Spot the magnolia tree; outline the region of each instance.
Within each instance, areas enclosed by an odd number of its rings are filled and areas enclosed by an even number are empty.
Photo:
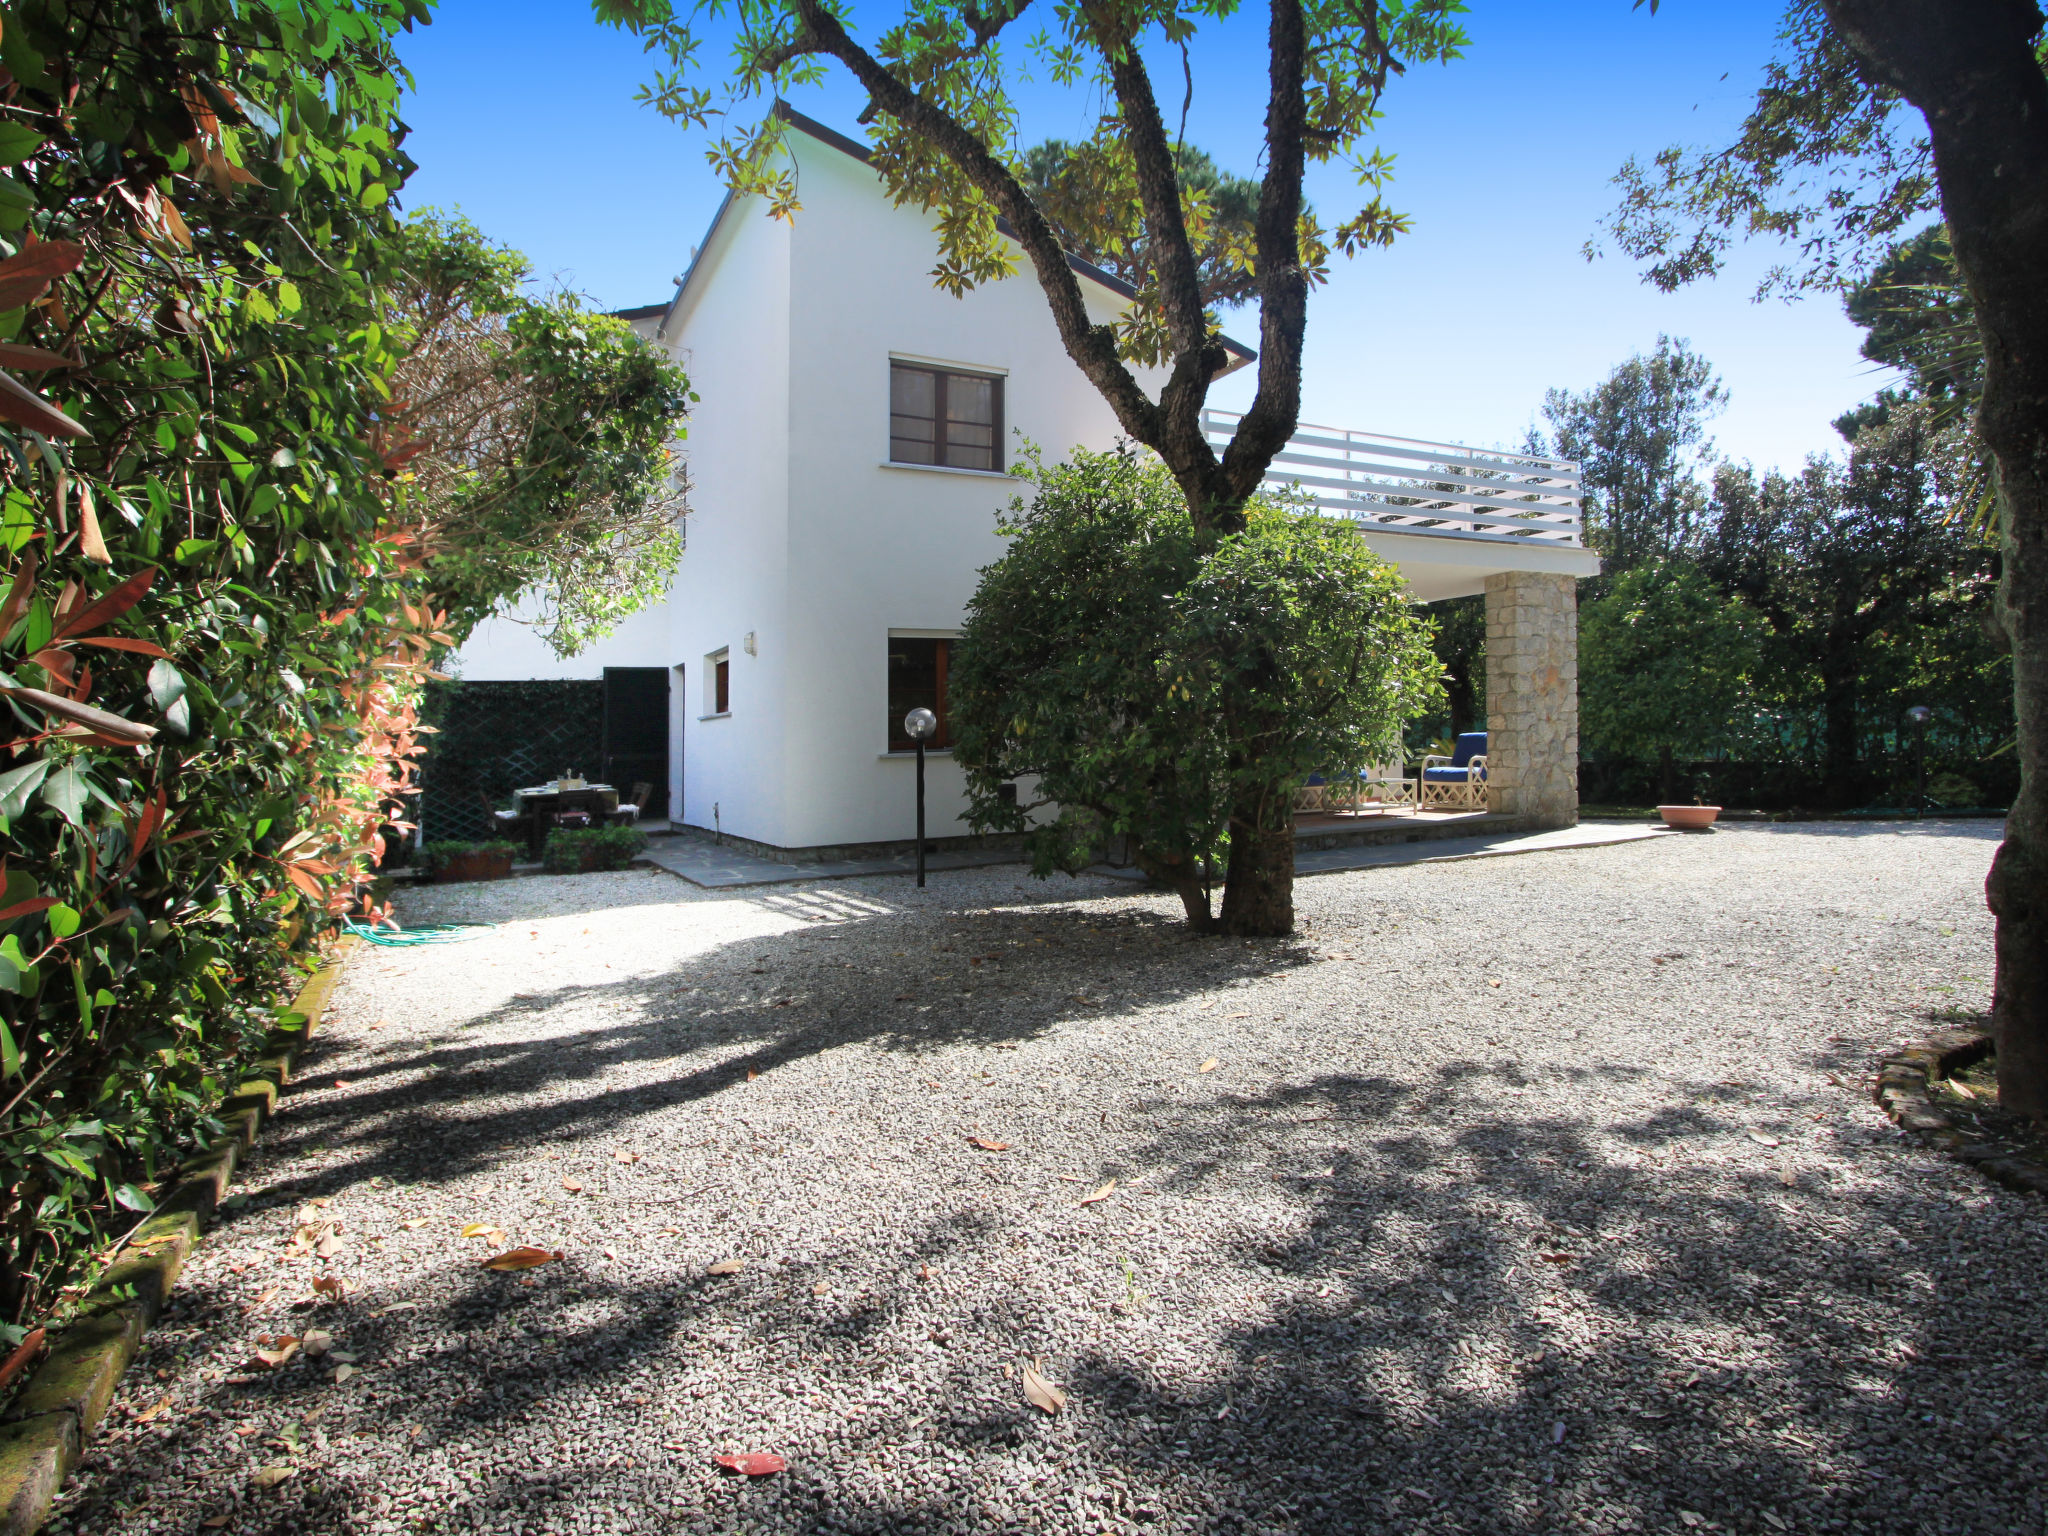
[[[1177,891],[1196,930],[1214,927],[1210,886],[1215,869],[1290,844],[1271,835],[1290,824],[1294,790],[1310,773],[1353,774],[1397,750],[1402,724],[1441,697],[1428,623],[1409,605],[1399,572],[1370,551],[1352,526],[1258,500],[1247,505],[1243,530],[1222,540],[1199,530],[1167,470],[1127,445],[1112,453],[1077,452],[1072,463],[1048,468],[1029,455],[1036,495],[1012,503],[1006,554],[982,574],[949,678],[957,760],[967,772],[971,823],[983,830],[1024,832],[1036,873],[1079,869],[1101,857],[1108,839],[1124,836],[1139,866]],[[1230,927],[1232,894],[1256,885],[1227,879],[1222,920]],[[1031,799],[1006,795],[1020,779],[1034,785]]]
[[[1219,198],[1235,194],[1193,172],[1153,81],[1153,57],[1169,60],[1184,119],[1193,84],[1185,48],[1198,31],[1235,15],[1235,0],[1167,4],[1082,0],[1027,21],[1031,0],[914,4],[897,25],[862,39],[842,7],[820,0],[708,0],[681,12],[664,0],[593,0],[598,16],[641,35],[667,63],[645,96],[675,121],[716,130],[712,160],[735,193],[759,195],[778,217],[798,211],[796,176],[779,149],[784,123],[761,107],[775,94],[843,67],[864,91],[874,166],[895,201],[934,212],[940,246],[934,281],[955,294],[1013,272],[1012,238],[1041,285],[1066,351],[1111,406],[1124,432],[1164,462],[1195,531],[1230,539],[1249,527],[1248,503],[1297,424],[1307,295],[1326,246],[1349,253],[1390,241],[1406,224],[1381,197],[1390,160],[1362,149],[1390,79],[1416,62],[1449,60],[1463,48],[1459,0],[1271,0],[1268,10],[1261,179],[1248,242],[1218,236]],[[1291,831],[1251,804],[1234,809],[1226,925],[1242,933],[1291,932]],[[1218,454],[1201,426],[1208,388],[1227,362],[1213,301],[1217,260],[1234,258],[1249,276],[1239,295],[1260,305],[1256,393],[1231,442]],[[1010,90],[1029,64],[1104,104],[1093,136],[1034,168],[1017,141],[1018,106]],[[1113,254],[1131,270],[1141,294],[1119,327],[1092,322],[1068,254],[1074,247]],[[1335,160],[1351,163],[1370,195],[1355,216],[1325,232],[1302,202],[1305,166]],[[700,27],[732,17],[738,25],[732,74],[707,85]],[[1155,397],[1134,370],[1141,361],[1165,374]],[[1061,195],[1049,214],[1038,193],[1088,187],[1088,196]]]

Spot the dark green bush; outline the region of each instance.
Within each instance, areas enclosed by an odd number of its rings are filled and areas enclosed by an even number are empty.
[[[582,829],[558,828],[549,833],[543,852],[543,867],[551,873],[574,873],[587,869],[603,871],[623,870],[648,844],[647,835],[632,827]]]
[[[449,862],[472,856],[501,856],[517,859],[524,850],[519,843],[497,840],[479,842],[448,841],[428,842],[421,850],[421,867],[429,874],[435,873]]]

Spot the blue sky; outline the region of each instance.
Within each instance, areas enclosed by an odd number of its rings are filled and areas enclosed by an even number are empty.
[[[1390,250],[1337,263],[1310,303],[1304,417],[1316,423],[1483,444],[1518,442],[1550,386],[1583,388],[1663,332],[1687,338],[1722,370],[1733,400],[1714,430],[1722,454],[1777,466],[1841,447],[1828,421],[1884,382],[1856,355],[1859,336],[1831,297],[1752,303],[1756,275],[1779,253],[1750,250],[1721,279],[1669,297],[1643,285],[1625,259],[1585,262],[1580,249],[1614,199],[1611,177],[1624,159],[1677,142],[1717,142],[1745,110],[1782,13],[1782,0],[1667,0],[1655,18],[1622,0],[1472,0],[1467,57],[1395,83],[1379,141],[1398,158],[1390,199],[1416,226]],[[525,251],[538,270],[615,307],[665,300],[721,195],[703,157],[703,141],[631,102],[651,64],[631,39],[598,28],[580,0],[441,0],[439,19],[400,44],[417,85],[404,110],[420,170],[407,189],[408,205],[459,208],[489,234]],[[1257,7],[1199,40],[1189,137],[1239,173],[1255,174],[1263,100],[1263,9]],[[1095,104],[1045,85],[1021,92],[1027,138],[1086,133]],[[837,72],[827,86],[792,98],[801,109],[856,136],[860,94]],[[1312,169],[1309,193],[1329,223],[1355,212],[1358,195],[1347,172]],[[1220,385],[1213,403],[1235,408],[1249,401],[1249,373]],[[855,14],[878,20],[899,12],[862,5]],[[1229,329],[1255,340],[1248,314]]]

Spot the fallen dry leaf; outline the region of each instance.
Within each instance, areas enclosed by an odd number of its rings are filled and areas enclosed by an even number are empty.
[[[1213,1057],[1204,1061],[1198,1068],[1198,1072],[1207,1073],[1216,1069],[1219,1065],[1219,1059]]]
[[[327,1353],[332,1348],[333,1342],[331,1334],[327,1330],[315,1329],[309,1331],[300,1339],[300,1346],[308,1356],[316,1358]]]
[[[1781,1144],[1780,1139],[1752,1129],[1747,1133],[1750,1139],[1760,1145],[1768,1147],[1776,1147]]]
[[[756,1080],[759,1074],[755,1069],[749,1068],[746,1073],[746,1080],[751,1081]]]
[[[276,1486],[294,1475],[294,1468],[280,1464],[272,1464],[256,1469],[251,1476],[251,1483],[260,1488],[268,1488]]]
[[[1118,1182],[1114,1177],[1105,1182],[1077,1203],[1083,1206],[1098,1202],[1107,1199],[1115,1190]]]
[[[968,1136],[967,1140],[969,1145],[988,1152],[1001,1152],[1009,1149],[1010,1143],[994,1140],[980,1136]]]
[[[625,1164],[635,1163],[641,1159],[642,1154],[636,1151],[630,1151],[618,1148],[612,1155],[615,1161]]]
[[[336,1366],[330,1378],[334,1384],[338,1385],[347,1381],[352,1375],[356,1374],[356,1367],[347,1363],[341,1363]]]
[[[472,1223],[461,1230],[460,1236],[464,1238],[481,1238],[487,1240],[493,1247],[503,1247],[509,1240],[508,1235],[501,1228],[489,1223]]]
[[[420,1304],[415,1302],[397,1302],[376,1310],[372,1315],[380,1317],[403,1311],[420,1310]]]
[[[523,1245],[484,1261],[482,1267],[490,1271],[506,1272],[530,1269],[565,1258],[564,1252]]]
[[[280,1286],[272,1285],[259,1294],[253,1305],[260,1306],[267,1304],[278,1294]]]
[[[561,1181],[562,1188],[573,1195],[583,1192],[585,1186],[581,1181],[565,1176]]]
[[[135,1414],[136,1422],[151,1422],[161,1416],[172,1407],[174,1399],[170,1396],[166,1396],[147,1409]]]
[[[736,1455],[718,1455],[713,1458],[715,1465],[750,1477],[768,1475],[786,1470],[787,1464],[783,1457],[769,1453],[748,1453]]]
[[[1554,1253],[1546,1253],[1540,1256],[1547,1262],[1562,1264],[1572,1262],[1576,1255],[1566,1252],[1558,1252]]]
[[[301,1341],[296,1336],[284,1335],[273,1339],[266,1335],[258,1339],[258,1347],[252,1356],[241,1368],[245,1370],[273,1370],[282,1366],[299,1351]]]
[[[298,1225],[317,1224],[321,1219],[321,1209],[331,1204],[330,1199],[322,1197],[313,1199],[300,1208],[295,1219]]]
[[[928,1264],[921,1264],[919,1270],[917,1278],[921,1281],[925,1281],[931,1279],[931,1271]]]
[[[431,1223],[436,1218],[429,1216],[404,1220],[401,1225],[409,1230],[415,1230]]]
[[[1487,984],[1493,988],[1498,988],[1502,986],[1501,980],[1497,979],[1489,979]]]
[[[707,1267],[707,1274],[715,1276],[727,1276],[739,1273],[744,1268],[744,1261],[736,1259],[728,1259],[713,1263]]]
[[[1787,1166],[1779,1169],[1777,1175],[1779,1182],[1786,1187],[1791,1187],[1797,1185],[1797,1175],[1791,1167]]]
[[[342,1250],[343,1244],[334,1227],[330,1226],[323,1230],[314,1250],[317,1256],[324,1259],[332,1257]]]
[[[822,1281],[815,1284],[812,1288],[812,1293],[816,1296],[822,1297],[828,1295],[830,1291],[830,1287],[828,1283]]]
[[[1252,1016],[1250,1012],[1246,1011],[1244,1012],[1234,1012],[1226,1016],[1230,1019],[1247,1019]]]
[[[200,1521],[200,1529],[220,1529],[227,1525],[230,1517],[225,1514]]]
[[[1034,1406],[1050,1415],[1059,1413],[1063,1408],[1066,1400],[1063,1392],[1039,1372],[1033,1364],[1026,1363],[1022,1371],[1022,1385],[1027,1400]]]
[[[314,1277],[310,1284],[316,1297],[330,1302],[340,1302],[346,1298],[346,1283],[338,1277],[324,1275]]]

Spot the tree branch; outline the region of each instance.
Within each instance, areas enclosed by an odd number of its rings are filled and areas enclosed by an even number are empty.
[[[922,97],[891,73],[848,35],[838,19],[816,0],[795,0],[795,9],[816,49],[844,63],[880,110],[929,138],[1006,217],[1032,262],[1053,313],[1065,350],[1110,404],[1124,430],[1142,444],[1163,452],[1160,412],[1119,357],[1114,327],[1092,323],[1078,282],[1058,236],[1012,174],[977,137],[940,106]]]
[[[1307,278],[1300,260],[1299,221],[1305,163],[1305,31],[1300,0],[1271,0],[1269,28],[1269,102],[1266,121],[1267,165],[1254,232],[1256,265],[1261,301],[1261,341],[1256,394],[1222,460],[1222,492],[1236,506],[1255,493],[1268,465],[1293,434],[1299,419],[1301,353],[1306,317]]]

